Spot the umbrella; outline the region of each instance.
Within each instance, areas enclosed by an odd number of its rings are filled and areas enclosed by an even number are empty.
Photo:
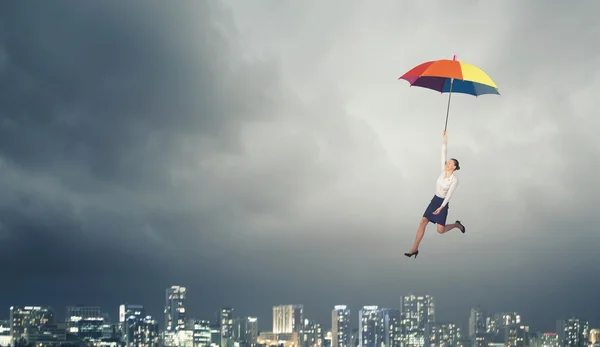
[[[500,95],[498,88],[488,75],[479,68],[473,65],[462,62],[456,60],[455,54],[453,60],[444,59],[435,61],[431,61],[420,64],[404,74],[399,79],[403,79],[409,82],[411,86],[421,87],[438,91],[441,93],[449,92],[445,129],[446,131],[447,126],[450,103],[452,93],[456,93],[467,94],[476,96],[488,94],[495,94]]]

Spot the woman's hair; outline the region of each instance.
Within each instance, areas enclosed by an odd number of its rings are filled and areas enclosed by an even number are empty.
[[[456,171],[460,170],[460,166],[458,160],[453,158],[450,160],[454,161],[455,167],[456,165],[455,171]]]

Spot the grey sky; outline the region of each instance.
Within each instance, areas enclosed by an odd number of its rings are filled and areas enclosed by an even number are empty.
[[[491,310],[519,311],[534,328],[553,329],[555,319],[574,314],[600,325],[599,311],[591,303],[597,299],[599,260],[597,214],[599,157],[597,97],[600,79],[596,64],[600,60],[598,3],[593,1],[331,1],[181,1],[167,5],[115,2],[0,2],[0,257],[11,284],[0,298],[0,304],[50,304],[59,307],[76,301],[103,305],[113,312],[124,301],[142,303],[160,318],[164,287],[175,283],[189,286],[190,311],[208,319],[219,306],[234,306],[239,314],[258,315],[268,331],[272,304],[305,303],[306,314],[329,326],[330,310],[334,304],[398,306],[400,295],[411,292],[435,295],[439,320],[466,322],[469,308],[479,303]],[[396,79],[415,64],[453,56],[483,68],[498,85],[503,96],[453,96],[448,131],[449,155],[461,160],[460,185],[451,201],[450,220],[460,219],[468,228],[466,236],[454,231],[441,237],[430,226],[417,261],[401,255],[411,247],[420,217],[435,190],[447,96],[410,86]]]

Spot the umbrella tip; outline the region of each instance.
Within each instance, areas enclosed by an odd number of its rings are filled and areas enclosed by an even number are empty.
[[[454,55],[453,58],[454,61],[456,61],[456,55]]]

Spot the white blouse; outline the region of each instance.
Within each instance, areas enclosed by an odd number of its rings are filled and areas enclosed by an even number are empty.
[[[441,198],[445,198],[441,206],[442,208],[447,205],[453,193],[458,185],[458,179],[453,173],[450,177],[446,178],[445,176],[446,168],[446,155],[447,149],[446,144],[442,144],[442,151],[441,164],[442,172],[437,181],[436,190],[436,195]]]

